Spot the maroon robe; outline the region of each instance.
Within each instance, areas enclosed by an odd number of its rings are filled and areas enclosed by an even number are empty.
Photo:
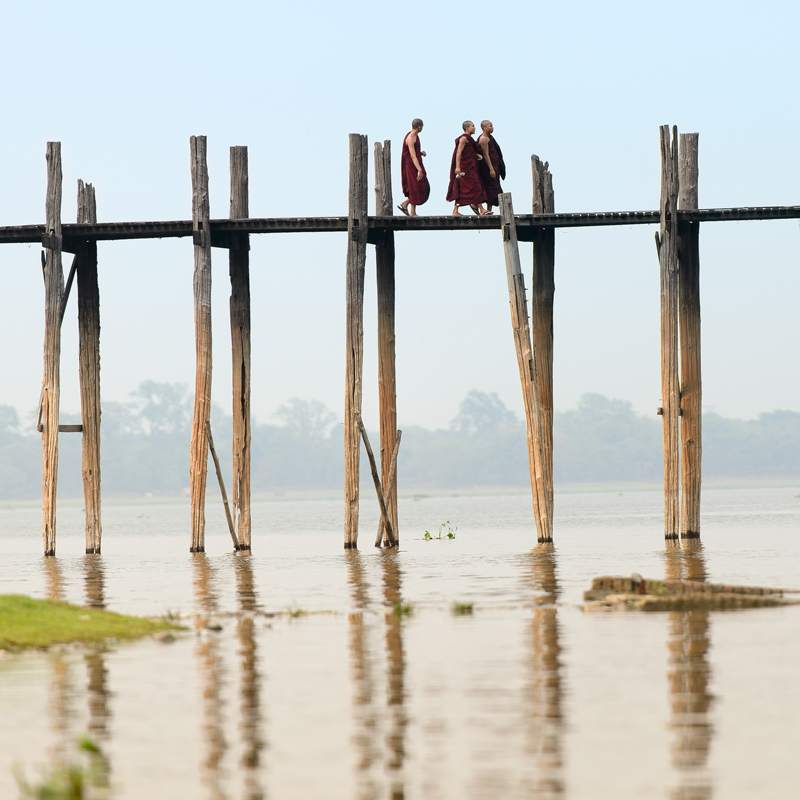
[[[424,204],[428,200],[430,193],[430,187],[421,153],[421,143],[418,135],[415,144],[415,151],[418,162],[422,170],[423,176],[421,180],[417,180],[417,169],[413,161],[407,142],[410,131],[404,139],[401,158],[402,189],[404,196],[408,198],[410,204],[416,206]]]
[[[506,171],[501,149],[491,134],[483,134],[489,137],[489,153],[491,162],[494,167],[496,176],[491,178],[489,164],[485,158],[478,163],[479,176],[485,192],[487,200],[490,204],[497,206],[499,203],[498,195],[503,192],[500,183],[500,179],[505,179],[506,175]]]
[[[477,166],[478,145],[468,134],[464,133],[455,140],[455,146],[451,162],[449,187],[447,194],[447,201],[455,201],[458,206],[479,204],[485,201],[485,193],[479,177]],[[462,138],[466,138],[466,143],[461,155],[461,170],[464,174],[460,178],[456,178],[456,160],[459,143]]]

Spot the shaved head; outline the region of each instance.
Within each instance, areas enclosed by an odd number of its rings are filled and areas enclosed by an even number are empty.
[[[488,126],[492,125],[492,124],[490,120],[484,120],[479,124],[481,125],[481,129],[485,131]]]
[[[411,124],[412,130],[415,129],[421,129],[423,126],[423,120],[419,118],[414,118],[416,119],[413,119]]]
[[[465,120],[462,124],[462,129],[465,131],[471,126],[473,125],[473,122],[469,120]]]

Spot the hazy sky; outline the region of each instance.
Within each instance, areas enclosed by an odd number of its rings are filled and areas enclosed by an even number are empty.
[[[432,195],[422,214],[449,213],[445,198],[451,151],[463,119],[492,119],[509,169],[506,183],[519,213],[531,210],[530,154],[535,153],[552,165],[557,211],[655,210],[659,195],[658,125],[668,123],[700,134],[700,207],[800,204],[798,5],[790,2],[524,3],[212,2],[27,2],[4,7],[0,56],[3,84],[0,135],[0,225],[44,222],[45,142],[61,140],[64,163],[64,221],[75,221],[77,178],[95,183],[100,221],[188,219],[191,212],[189,136],[208,135],[212,218],[228,216],[228,146],[249,145],[251,216],[346,215],[348,135],[351,131],[393,141],[395,203],[402,199],[398,171],[401,142],[413,117],[421,116]],[[446,425],[469,389],[496,391],[509,406],[522,413],[499,232],[432,232],[397,235],[397,347],[399,424]],[[778,408],[800,410],[799,358],[800,228],[797,221],[704,224],[701,230],[704,403],[722,414],[743,417]],[[659,278],[652,226],[558,231],[556,240],[555,403],[568,409],[584,391],[624,398],[649,415],[659,404]],[[320,399],[342,416],[344,382],[345,234],[289,234],[252,237],[253,409],[260,422],[270,421],[278,406],[292,396]],[[193,383],[192,243],[187,239],[100,244],[102,391],[106,400],[121,400],[144,379]],[[0,401],[28,414],[37,404],[42,376],[43,300],[39,247],[0,245]],[[230,407],[227,253],[213,250],[214,401]],[[377,427],[374,256],[370,247],[366,285],[364,416],[370,427]],[[75,296],[63,323],[62,410],[79,410]],[[530,281],[531,246],[523,244],[523,263]]]

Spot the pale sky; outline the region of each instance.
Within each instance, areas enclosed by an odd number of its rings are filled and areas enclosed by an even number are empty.
[[[75,221],[77,178],[95,184],[100,221],[189,219],[191,210],[189,136],[208,135],[212,218],[228,215],[228,152],[230,145],[249,145],[251,216],[346,215],[348,140],[350,131],[393,142],[395,204],[401,200],[398,154],[412,117],[425,119],[422,141],[433,195],[420,214],[449,213],[444,197],[453,144],[463,119],[491,119],[509,171],[505,185],[519,214],[531,210],[530,154],[551,162],[557,211],[646,210],[659,206],[659,124],[700,132],[700,207],[800,204],[798,5],[790,2],[512,3],[224,2],[31,2],[4,7],[0,63],[4,83],[0,137],[0,226],[44,222],[45,143],[61,140],[64,163],[63,221]],[[446,426],[469,389],[493,391],[522,414],[500,232],[428,232],[397,235],[397,349],[399,425]],[[704,404],[727,416],[748,417],[777,408],[800,410],[799,328],[800,228],[797,221],[706,223],[701,229]],[[653,414],[660,401],[658,265],[651,226],[557,231],[555,318],[555,404],[562,411],[588,391],[630,400],[638,411]],[[345,234],[252,236],[253,410],[263,423],[290,397],[316,398],[343,415],[344,365]],[[187,239],[100,244],[102,391],[105,400],[123,400],[144,379],[193,383],[192,243]],[[43,293],[38,246],[0,245],[0,401],[28,414],[37,404],[42,375]],[[213,251],[214,402],[230,407],[227,253]],[[370,247],[366,282],[364,417],[377,428],[374,256]],[[75,296],[63,323],[62,410],[79,410]],[[530,283],[531,245],[522,244],[522,260]]]

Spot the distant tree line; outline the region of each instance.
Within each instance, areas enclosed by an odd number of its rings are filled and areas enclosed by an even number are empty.
[[[448,429],[431,430],[417,426],[404,426],[399,467],[402,490],[528,485],[528,463],[523,422],[493,393],[469,391]],[[102,483],[105,494],[176,496],[188,488],[188,453],[192,407],[189,391],[184,385],[146,381],[131,393],[129,402],[105,402],[102,419]],[[662,479],[661,420],[637,414],[629,402],[586,393],[572,410],[556,413],[554,421],[554,470],[556,483],[658,482]],[[252,480],[254,492],[337,489],[343,485],[342,428],[333,413],[318,401],[293,398],[277,411],[275,424],[252,424]],[[753,420],[728,419],[709,412],[703,418],[704,476],[711,479],[800,478],[800,413],[774,410]],[[41,493],[41,439],[31,426],[22,427],[15,408],[0,405],[0,499],[33,499]],[[80,434],[62,434],[60,440],[59,493],[63,496],[81,496]],[[217,449],[224,466],[230,465],[231,421],[218,406],[213,408],[212,423]],[[63,415],[62,423],[80,422],[75,416]],[[369,481],[368,466],[363,456],[363,479]],[[377,432],[370,435],[377,449]]]

